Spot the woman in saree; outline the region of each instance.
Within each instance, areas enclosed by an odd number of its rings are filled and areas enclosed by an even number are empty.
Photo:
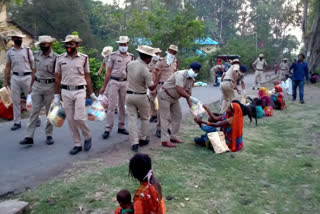
[[[209,115],[212,120],[218,122],[209,122],[203,121],[199,118],[195,118],[195,122],[199,124],[204,124],[208,126],[215,127],[220,127],[221,131],[225,133],[226,142],[231,152],[235,152],[241,150],[243,147],[243,120],[242,111],[240,105],[236,103],[231,103],[228,107],[226,113],[220,116],[216,116],[210,112],[210,111],[206,106],[205,108]]]

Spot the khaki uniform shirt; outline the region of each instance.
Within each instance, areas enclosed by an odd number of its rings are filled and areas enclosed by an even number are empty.
[[[85,74],[90,72],[89,67],[89,63],[88,56],[84,54],[78,52],[76,56],[73,58],[69,56],[65,53],[61,55],[57,58],[55,70],[56,73],[61,73],[62,77],[61,84],[73,86],[86,85]]]
[[[232,65],[225,74],[224,80],[225,80],[229,79],[233,81],[233,83],[237,82],[237,79],[234,79],[234,73],[237,73],[238,74],[240,67],[239,65]]]
[[[164,83],[163,88],[167,90],[170,95],[171,98],[178,99],[181,97],[178,93],[176,89],[176,86],[179,86],[185,89],[185,90],[189,90],[191,91],[193,83],[194,83],[194,79],[188,77],[188,70],[181,70],[176,72],[172,75],[171,75],[169,79]]]
[[[289,64],[284,62],[281,62],[279,66],[279,70],[288,71],[289,71]]]
[[[35,52],[34,55],[35,60],[34,61],[36,72],[35,76],[40,79],[54,79],[55,77],[55,70],[54,72],[56,60],[58,56],[52,49],[50,53],[48,56],[44,55],[42,51]]]
[[[31,64],[34,60],[34,57],[31,50],[29,48],[23,47],[17,49],[13,47],[9,49],[6,54],[7,62],[11,64],[11,68],[13,72],[17,72],[17,73],[21,74],[29,72],[32,72],[32,70],[30,62],[31,60]],[[28,55],[28,49],[29,51],[29,58]],[[30,57],[30,61],[29,59]]]
[[[176,59],[171,65],[168,65],[166,61],[166,57],[162,59],[164,60],[159,61],[156,65],[156,69],[160,69],[160,77],[159,82],[166,82],[173,73],[177,71],[177,63]]]
[[[148,65],[149,71],[152,72],[155,70],[157,63],[158,63],[163,60],[162,59],[161,57],[158,61],[156,61],[152,60]]]
[[[149,70],[147,64],[139,58],[138,59],[129,63],[127,67],[128,75],[128,90],[131,91],[138,93],[146,93],[148,87],[155,85],[152,79],[152,74]]]
[[[264,70],[264,67],[267,66],[267,63],[265,59],[260,60],[258,57],[253,64],[254,65],[255,65],[257,70]]]
[[[218,72],[219,71],[223,72],[223,65],[214,65],[216,66],[212,67],[210,71],[213,72],[213,71]]]
[[[110,56],[109,54],[108,56],[104,57],[103,62],[107,68],[108,64],[108,63]]]
[[[130,53],[125,54],[127,55],[123,55],[119,52],[121,51],[118,51],[111,54],[108,61],[108,68],[112,68],[112,71],[111,76],[117,78],[127,78],[126,67],[129,62],[134,60],[134,55]]]

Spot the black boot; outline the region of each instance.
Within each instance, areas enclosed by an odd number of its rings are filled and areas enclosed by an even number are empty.
[[[24,138],[24,140],[20,141],[20,145],[33,145],[33,139],[31,138],[26,138],[28,137]]]

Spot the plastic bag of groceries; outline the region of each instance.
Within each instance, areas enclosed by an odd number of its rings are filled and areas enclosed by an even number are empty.
[[[108,98],[104,95],[100,94],[98,97],[98,100],[105,109],[108,108]]]
[[[53,102],[50,107],[49,112],[47,118],[48,120],[53,126],[58,127],[62,127],[64,123],[66,115],[65,114],[64,108],[63,108],[62,104],[58,105],[55,105]]]
[[[0,100],[6,108],[10,108],[9,107],[12,103],[11,95],[11,91],[10,88],[4,87],[3,86],[0,90]]]
[[[99,100],[95,101],[94,101],[92,105],[90,107],[88,111],[88,120],[93,121],[100,121],[104,120],[106,116],[105,109]]]
[[[202,103],[200,102],[197,104],[193,104],[191,108],[191,112],[194,117],[198,117],[202,118],[204,115],[206,111],[203,107]]]
[[[30,94],[28,95],[27,96],[26,105],[28,112],[31,112],[32,108],[32,97],[31,96],[33,95]]]

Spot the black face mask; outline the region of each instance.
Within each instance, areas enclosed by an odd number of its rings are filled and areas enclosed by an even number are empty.
[[[48,52],[50,50],[50,46],[46,47],[40,46],[41,51],[44,52]]]
[[[18,46],[21,46],[22,42],[22,40],[14,40],[14,44]]]
[[[76,51],[76,48],[72,47],[69,47],[65,46],[65,48],[67,52],[67,53],[72,54]]]

